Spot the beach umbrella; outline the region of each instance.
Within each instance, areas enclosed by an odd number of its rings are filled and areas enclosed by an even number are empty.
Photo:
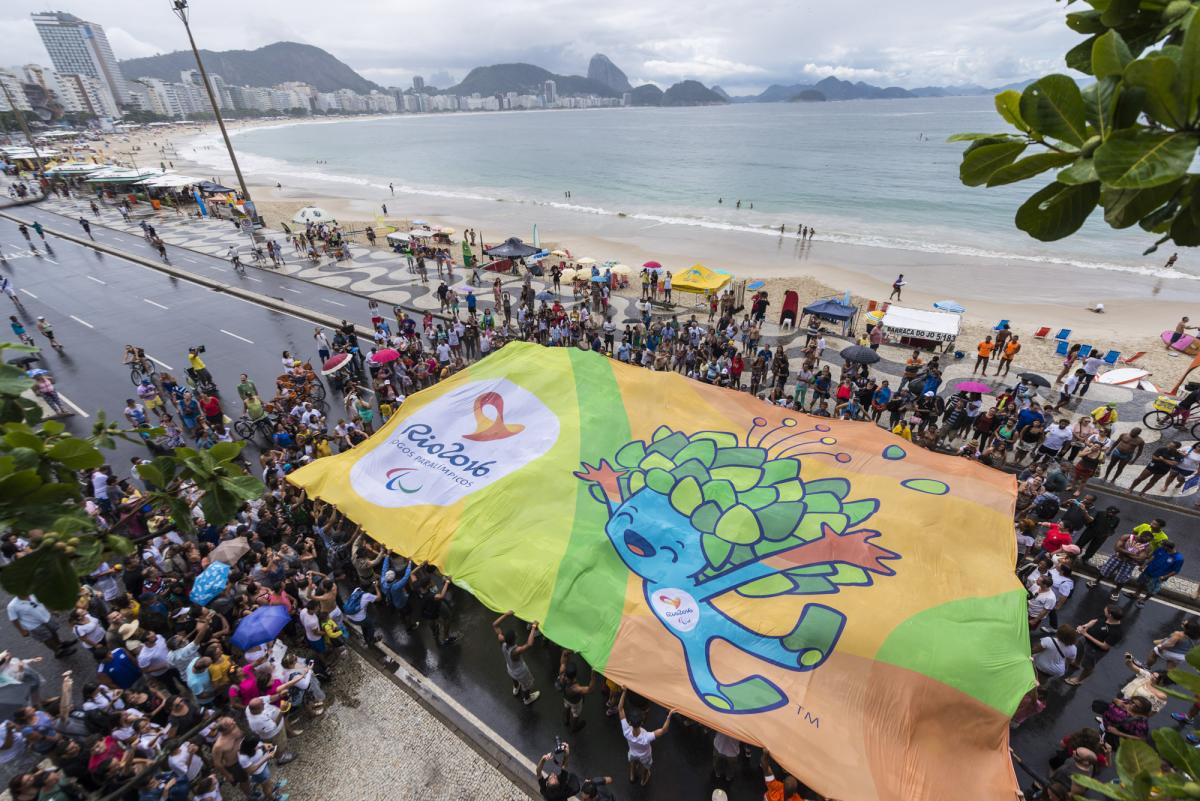
[[[610,269],[610,273],[621,275],[629,275],[632,271],[629,266],[622,264],[615,264]]]
[[[609,279],[604,275],[590,275],[590,281],[594,283],[606,283]]]
[[[388,348],[375,351],[370,357],[370,361],[376,364],[387,364],[400,358],[400,354],[397,350]]]
[[[933,308],[943,311],[960,314],[965,312],[965,308],[955,301],[947,299],[939,301],[933,303]]]
[[[534,255],[540,251],[540,247],[535,247],[526,244],[516,237],[511,237],[501,244],[490,248],[485,248],[485,253],[490,256],[510,259],[527,258]]]
[[[330,375],[346,367],[352,362],[352,358],[350,354],[342,353],[334,355],[323,363],[322,368],[322,375]]]
[[[561,271],[560,280],[563,283],[570,283],[575,279],[577,272],[574,268],[566,268]]]
[[[212,561],[196,578],[189,596],[191,601],[201,606],[205,606],[219,595],[227,587],[231,566],[221,561]]]
[[[301,225],[306,225],[311,222],[315,224],[328,223],[336,223],[335,217],[324,209],[316,206],[305,206],[295,213],[291,222]]]
[[[210,560],[223,562],[229,565],[234,565],[247,553],[251,550],[246,537],[241,536],[222,541],[210,554]]]
[[[584,266],[588,266],[596,264],[596,259],[589,257],[585,257],[580,259],[574,260],[576,264]]]
[[[230,640],[231,644],[243,651],[270,642],[276,638],[288,624],[291,618],[286,606],[280,605],[262,606],[253,611],[239,622]]]
[[[27,371],[27,376],[32,378],[37,376],[49,374],[49,371],[44,369],[39,368],[35,368]]]
[[[840,353],[844,361],[862,364],[871,364],[880,361],[880,357],[877,352],[867,347],[855,345],[843,349]]]
[[[661,269],[662,265],[656,261],[648,261],[642,265],[645,269],[654,270]]]
[[[552,293],[548,291],[541,291],[535,296],[537,300],[547,302],[555,299],[556,296]]]
[[[418,219],[410,220],[410,224],[414,226],[427,226],[429,223],[426,221]]]
[[[549,255],[560,258],[567,258],[570,256],[567,252],[560,250],[552,250]]]
[[[1019,373],[1019,377],[1027,383],[1035,386],[1049,388],[1051,384],[1048,379],[1036,373],[1030,372]]]
[[[975,381],[965,381],[956,385],[955,389],[962,392],[986,394],[990,394],[992,389],[989,385]]]
[[[749,283],[747,286],[748,289],[755,290],[759,289],[765,286],[765,281],[760,280]]]

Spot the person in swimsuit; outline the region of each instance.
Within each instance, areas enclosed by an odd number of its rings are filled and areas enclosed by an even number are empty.
[[[1127,465],[1139,459],[1146,444],[1140,435],[1143,430],[1139,427],[1135,427],[1128,432],[1121,434],[1112,444],[1108,453],[1110,460],[1106,468],[1104,477],[1104,481],[1115,481],[1121,474]]]

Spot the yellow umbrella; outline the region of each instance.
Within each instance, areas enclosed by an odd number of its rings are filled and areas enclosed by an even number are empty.
[[[445,227],[439,228],[439,233],[444,234],[448,236],[453,235],[457,232],[454,228]]]
[[[560,250],[554,250],[549,254],[555,257],[562,258],[567,258],[568,254],[564,251]]]
[[[585,257],[583,258],[575,260],[578,265],[588,266],[596,264],[596,259],[589,257]]]
[[[632,271],[629,266],[622,264],[616,264],[611,269],[612,274],[624,275],[629,275]]]
[[[561,271],[560,281],[565,284],[573,281],[577,273],[576,269],[570,268],[566,268]]]

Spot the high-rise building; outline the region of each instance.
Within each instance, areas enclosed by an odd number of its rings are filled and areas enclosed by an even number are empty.
[[[425,88],[425,79],[421,76],[414,76],[412,80],[412,86],[415,91],[420,92]]]
[[[93,77],[105,84],[117,103],[125,102],[128,95],[127,83],[120,70],[103,28],[64,12],[44,12],[31,15],[54,67],[60,73],[73,73]]]
[[[557,101],[556,84],[554,80],[546,80],[544,83],[544,100],[547,107],[554,105]]]

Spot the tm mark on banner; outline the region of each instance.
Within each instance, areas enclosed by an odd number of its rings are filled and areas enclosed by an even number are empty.
[[[820,721],[819,717],[806,710],[803,705],[797,704],[797,716],[803,716],[805,721],[811,725],[819,729],[820,725]]]

